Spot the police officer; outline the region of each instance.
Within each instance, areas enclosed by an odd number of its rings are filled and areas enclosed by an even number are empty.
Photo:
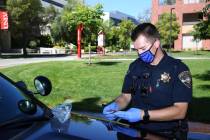
[[[103,109],[103,113],[111,120],[118,118],[126,120],[132,123],[138,123],[140,127],[146,129],[162,133],[163,134],[168,134],[174,138],[179,139],[187,139],[188,126],[186,119],[186,115],[189,103],[192,97],[192,80],[190,72],[188,68],[184,63],[177,59],[172,58],[165,53],[161,47],[160,39],[160,35],[158,31],[154,25],[149,23],[144,23],[138,25],[132,32],[131,38],[134,43],[134,48],[137,50],[139,58],[138,58],[130,64],[129,68],[125,76],[123,85],[122,89],[122,93],[115,101],[108,105]],[[129,105],[127,104],[131,104],[130,108],[123,110]]]

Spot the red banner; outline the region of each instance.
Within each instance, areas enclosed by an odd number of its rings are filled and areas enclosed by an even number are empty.
[[[6,11],[0,11],[0,29],[3,30],[7,30],[8,28],[8,15]]]

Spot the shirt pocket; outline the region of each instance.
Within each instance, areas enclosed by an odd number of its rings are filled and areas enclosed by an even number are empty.
[[[169,106],[173,104],[172,90],[173,88],[172,76],[166,74],[169,74],[167,73],[162,73],[158,75],[153,77],[152,82],[152,93],[150,93],[150,100],[152,105],[156,108],[160,108]]]

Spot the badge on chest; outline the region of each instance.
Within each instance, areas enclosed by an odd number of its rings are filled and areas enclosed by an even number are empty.
[[[163,72],[165,73],[163,73],[160,75],[160,79],[157,80],[156,87],[159,87],[161,81],[164,83],[169,83],[171,78],[169,73]]]
[[[161,79],[160,80],[164,82],[162,83],[169,83],[169,82],[171,78],[169,74],[170,73],[163,72],[165,73],[161,74]]]

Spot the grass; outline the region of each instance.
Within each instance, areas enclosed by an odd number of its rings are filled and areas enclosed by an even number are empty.
[[[205,58],[203,57],[207,58],[210,58],[210,51],[175,51],[168,53],[174,57],[194,57]],[[107,53],[107,54],[103,56],[100,56],[92,57],[97,60],[104,59],[123,59],[121,58],[126,59],[136,59],[137,57],[137,53],[133,51],[134,52],[120,53],[115,54],[111,53]]]
[[[66,99],[71,99],[74,101],[73,105],[73,109],[77,110],[76,109],[92,111],[101,111],[101,104],[106,103],[111,101],[115,98],[120,94],[121,88],[123,81],[124,76],[131,61],[99,61],[94,60],[91,66],[88,65],[86,61],[79,61],[57,62],[50,62],[40,63],[25,65],[2,69],[0,71],[16,81],[20,80],[24,80],[28,85],[29,89],[35,90],[33,86],[33,79],[38,75],[43,75],[48,77],[52,81],[53,87],[52,93],[48,97],[44,97],[36,96],[49,106],[52,107],[57,104],[61,103]],[[210,60],[186,60],[185,63],[190,67],[193,78],[193,100],[190,106],[189,113],[189,120],[195,121],[210,122],[210,108],[209,110],[210,102]]]
[[[173,57],[206,57],[210,58],[210,51],[174,51],[171,53]]]

